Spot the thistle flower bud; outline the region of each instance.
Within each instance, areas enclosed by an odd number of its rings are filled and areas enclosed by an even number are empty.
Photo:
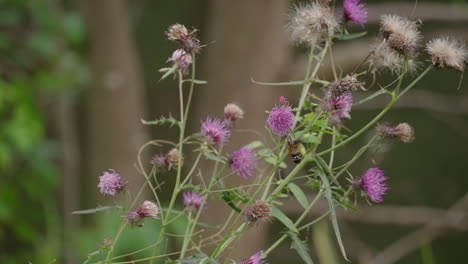
[[[227,120],[230,122],[234,122],[244,117],[244,112],[240,107],[235,104],[234,104],[230,103],[232,104],[227,104],[224,109],[225,120]]]
[[[174,168],[178,168],[179,162],[180,151],[176,148],[172,148],[168,153],[166,157],[166,161],[168,165],[169,169]],[[183,158],[181,158],[181,162],[183,163]]]
[[[138,208],[132,211],[125,217],[130,224],[138,226],[143,226],[143,222],[145,218],[155,218],[155,219],[159,218],[159,212],[160,210],[158,206],[154,203],[150,201],[144,201],[142,205]]]
[[[421,35],[419,31],[417,22],[395,15],[383,15],[381,18],[380,31],[384,40],[388,42],[389,46],[396,51],[410,58],[415,56],[419,43],[421,39]]]
[[[158,154],[154,155],[150,161],[151,164],[158,168],[162,167],[166,167],[170,170],[172,168],[178,168],[179,156],[180,154],[177,148],[173,148],[165,155]],[[183,163],[183,156],[181,160]]]
[[[105,195],[108,195],[113,196],[119,192],[124,189],[128,182],[128,181],[122,178],[115,170],[109,169],[109,170],[104,172],[102,176],[99,177],[99,183],[97,187],[100,188],[100,192]]]
[[[314,45],[319,40],[328,35],[332,35],[339,29],[339,22],[329,7],[318,3],[310,3],[312,4],[298,5],[292,10],[289,16],[288,28],[290,32],[292,41],[301,44]]]
[[[192,56],[182,49],[178,49],[173,52],[173,53],[171,57],[166,61],[168,62],[172,62],[176,67],[179,70],[186,75],[189,71],[190,66],[192,63]]]
[[[395,126],[392,125],[388,123],[377,124],[376,130],[382,138],[386,138],[390,139],[397,138],[404,143],[409,143],[413,142],[415,138],[414,135],[414,129],[407,123],[401,123]]]
[[[430,41],[426,46],[426,50],[431,57],[432,64],[437,67],[442,68],[446,67],[455,69],[463,72],[465,68],[465,65],[468,61],[468,51],[465,45],[460,41],[453,40],[449,38],[437,38]]]
[[[170,26],[166,34],[169,40],[178,42],[186,52],[191,53],[193,53],[192,52],[196,54],[200,52],[201,48],[200,42],[196,35],[195,36],[196,30],[192,30],[191,32],[188,31],[186,27],[180,24],[175,24],[171,26]]]
[[[270,219],[271,209],[270,205],[265,201],[258,201],[252,205],[245,211],[244,215],[249,222],[253,224],[258,222],[267,221]]]
[[[114,242],[113,241],[110,237],[104,237],[103,241],[101,242],[100,247],[103,249],[107,249],[111,247]]]
[[[156,154],[151,158],[150,163],[151,164],[158,168],[167,166],[166,160],[166,156],[160,154]]]

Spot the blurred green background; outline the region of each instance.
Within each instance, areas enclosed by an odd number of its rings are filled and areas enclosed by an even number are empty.
[[[238,129],[253,128],[263,132],[264,111],[272,106],[279,95],[286,95],[295,103],[300,91],[296,88],[260,87],[252,84],[251,78],[262,81],[287,81],[301,78],[304,64],[304,52],[289,45],[285,29],[288,7],[295,1],[277,0],[215,0],[183,1],[145,0],[133,1],[111,0],[0,0],[0,263],[83,263],[91,253],[94,261],[103,255],[97,251],[105,237],[112,237],[120,222],[120,213],[102,212],[92,216],[72,215],[73,211],[120,202],[100,196],[96,187],[99,174],[109,168],[114,168],[131,181],[130,190],[134,190],[142,181],[134,167],[137,148],[149,138],[177,139],[173,129],[143,127],[139,119],[151,119],[177,112],[177,90],[172,80],[158,81],[161,76],[158,71],[176,47],[165,39],[164,33],[168,26],[176,22],[198,29],[202,42],[208,44],[201,56],[199,66],[200,78],[210,83],[196,90],[189,130],[197,131],[199,120],[207,115],[220,115],[225,103],[236,102],[246,109],[247,116]],[[467,75],[457,91],[460,73],[449,70],[438,70],[427,77],[386,116],[385,120],[410,122],[416,129],[416,140],[414,144],[388,146],[374,157],[374,162],[369,158],[356,164],[352,169],[357,174],[376,163],[388,172],[391,189],[385,203],[381,205],[393,218],[372,221],[361,218],[343,217],[345,245],[349,246],[352,263],[367,263],[376,254],[405,235],[427,224],[432,217],[440,216],[468,191],[468,94]],[[414,15],[423,21],[423,33],[426,41],[438,35],[450,35],[462,40],[468,40],[468,2],[461,0],[420,1]],[[467,216],[462,214],[462,220],[444,227],[441,236],[420,246],[396,263],[465,263],[468,258]],[[379,15],[390,12],[410,16],[415,1],[369,1],[369,33],[365,38],[345,43],[337,42],[334,54],[339,70],[344,73],[351,71],[369,51],[377,30]],[[318,263],[345,263],[339,256],[333,236],[325,223],[307,232],[310,248]],[[143,229],[129,229],[116,255],[143,248],[155,240],[158,226],[150,223]],[[238,256],[248,256],[278,236],[281,226],[275,223],[258,231],[262,235],[237,249]],[[356,130],[379,111],[386,101],[377,101],[355,108],[352,120],[346,123],[348,129]],[[270,256],[271,263],[302,263],[288,242]],[[371,134],[362,137],[338,154],[338,161],[346,161]],[[255,138],[251,135],[241,133],[233,137],[230,150]],[[183,223],[175,223],[172,228],[176,234]],[[330,77],[330,72],[325,70],[319,74],[324,78]],[[381,84],[391,80],[389,76],[382,75]],[[297,214],[292,205],[288,212],[292,216]],[[351,31],[363,31],[361,27],[353,27]],[[423,53],[420,61],[428,60]]]

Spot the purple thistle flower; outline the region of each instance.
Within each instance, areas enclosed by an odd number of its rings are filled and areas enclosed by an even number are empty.
[[[166,157],[164,155],[160,154],[156,154],[151,158],[150,163],[151,164],[157,167],[162,167],[166,166]]]
[[[267,125],[270,130],[274,134],[278,136],[287,136],[291,131],[295,127],[296,121],[294,114],[290,105],[286,98],[282,96],[280,99],[280,104],[275,106],[270,112],[267,121]]]
[[[113,196],[117,193],[124,189],[128,182],[128,181],[122,178],[115,170],[109,169],[109,170],[104,172],[102,176],[99,177],[99,183],[97,186],[102,194],[107,195]]]
[[[344,17],[345,21],[352,21],[357,24],[362,25],[366,23],[368,19],[367,9],[364,3],[360,0],[344,0],[343,4],[344,10]]]
[[[227,127],[225,123],[218,118],[213,119],[209,118],[206,119],[206,120],[202,122],[201,131],[202,134],[207,142],[211,144],[215,144],[220,146],[225,144],[229,140],[231,133],[230,129]]]
[[[178,49],[173,52],[173,53],[171,57],[167,60],[167,62],[171,62],[175,64],[176,66],[182,73],[187,74],[189,70],[189,68],[192,63],[192,56],[182,49]]]
[[[264,252],[263,250],[256,253],[249,258],[242,261],[242,264],[266,264],[268,263],[264,261]]]
[[[388,189],[389,189],[385,181],[389,178],[384,175],[384,171],[378,168],[369,168],[360,178],[356,179],[354,183],[355,187],[362,189],[369,197],[373,202],[378,203],[383,202],[383,197]]]
[[[154,203],[150,201],[144,201],[142,205],[138,208],[132,211],[125,217],[130,224],[134,225],[143,226],[143,222],[144,218],[155,218],[155,219],[159,218],[159,207]]]
[[[199,194],[195,192],[191,191],[186,191],[183,193],[184,205],[185,206],[190,210],[196,211],[200,209],[204,202],[206,197],[206,195]]]
[[[242,178],[247,179],[252,177],[255,171],[257,165],[257,161],[255,157],[255,151],[251,149],[246,146],[243,146],[238,150],[232,153],[230,163],[231,169],[235,172]]]
[[[331,121],[335,123],[339,123],[343,119],[349,119],[351,118],[350,114],[352,105],[353,105],[353,97],[351,92],[346,92],[339,96],[334,96],[328,97],[326,104],[327,104],[326,108],[332,113],[331,120]]]

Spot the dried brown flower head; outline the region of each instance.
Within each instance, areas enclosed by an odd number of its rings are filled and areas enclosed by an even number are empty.
[[[271,209],[270,205],[265,201],[258,201],[252,205],[245,211],[244,215],[249,222],[251,223],[255,223],[263,221],[267,221],[270,219]]]

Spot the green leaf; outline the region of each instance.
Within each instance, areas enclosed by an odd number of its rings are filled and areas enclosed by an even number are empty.
[[[299,85],[303,85],[304,83],[304,81],[299,81],[281,82],[259,82],[252,79],[251,80],[253,83],[268,86],[282,86]]]
[[[293,232],[298,233],[298,231],[296,227],[292,221],[281,211],[278,209],[274,207],[273,206],[271,213],[271,215],[277,219],[285,225],[289,230]]]
[[[320,144],[320,138],[318,136],[311,133],[304,133],[300,138],[300,139],[303,143]]]
[[[297,234],[289,231],[285,232],[288,234],[292,241],[291,248],[295,249],[298,253],[299,255],[306,264],[313,264],[313,261],[309,254],[309,251],[305,242],[300,239]]]
[[[308,206],[308,201],[306,196],[300,187],[299,187],[295,184],[291,182],[291,183],[288,184],[289,191],[290,190],[301,205],[305,210]]]
[[[209,82],[202,80],[193,80],[193,83],[198,84],[206,84]]]
[[[180,122],[176,119],[172,117],[171,116],[167,118],[163,116],[153,121],[148,121],[141,119],[142,123],[145,125],[158,125],[169,124],[170,126],[171,127],[175,125],[179,126],[180,128]]]
[[[365,36],[367,33],[367,31],[363,31],[365,32],[352,33],[348,34],[340,34],[334,35],[334,39],[335,38],[339,40],[351,40],[359,38]]]
[[[224,164],[226,164],[226,161],[221,157],[214,154],[210,152],[205,152],[203,153],[204,155],[207,159],[223,163]]]
[[[325,196],[328,202],[329,206],[331,219],[333,228],[342,254],[345,259],[345,260],[349,261],[346,255],[345,249],[341,238],[341,235],[337,219],[332,190],[330,186],[330,182],[328,181],[327,177],[323,171],[321,170],[316,170],[319,175],[322,181],[323,185],[325,189]]]
[[[278,161],[276,157],[273,157],[269,156],[271,157],[267,157],[263,160],[266,160],[264,161],[273,165],[277,165]],[[287,168],[286,164],[283,162],[282,161],[279,165],[279,167],[284,169]]]
[[[250,149],[254,149],[260,147],[264,146],[262,145],[264,144],[260,141],[254,141],[250,143],[246,146]]]
[[[102,206],[104,207],[100,207],[89,209],[77,211],[73,211],[72,214],[93,214],[98,212],[105,211],[113,209],[122,209],[122,207],[120,206]]]

